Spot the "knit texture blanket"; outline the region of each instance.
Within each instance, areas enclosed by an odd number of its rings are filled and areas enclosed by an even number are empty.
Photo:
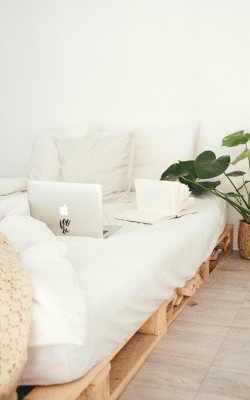
[[[0,400],[5,399],[12,399],[15,395],[15,390],[23,368],[27,359],[28,342],[31,322],[32,296],[31,283],[27,273],[23,270],[17,253],[5,235],[0,232]]]

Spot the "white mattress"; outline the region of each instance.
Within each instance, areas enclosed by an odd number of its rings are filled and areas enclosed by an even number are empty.
[[[182,287],[185,281],[193,276],[200,265],[209,255],[213,249],[219,236],[223,230],[226,223],[226,209],[225,202],[215,197],[202,197],[196,200],[197,213],[177,219],[165,220],[151,226],[128,222],[122,222],[122,228],[109,238],[104,240],[90,238],[68,237],[62,239],[68,246],[67,258],[73,265],[86,298],[86,337],[84,345],[74,345],[70,343],[54,343],[47,346],[29,346],[29,358],[21,379],[20,384],[51,384],[69,381],[77,378],[83,375],[100,360],[105,357],[143,321],[159,306],[162,301],[170,296],[176,287]],[[121,225],[121,221],[114,220],[114,216],[135,206],[131,203],[109,203],[104,205],[104,223]]]

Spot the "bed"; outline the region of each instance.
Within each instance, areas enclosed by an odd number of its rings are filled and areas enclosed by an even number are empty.
[[[31,332],[28,353],[28,359],[19,381],[19,385],[45,385],[47,390],[39,388],[27,395],[27,399],[93,399],[115,399],[166,330],[173,317],[190,296],[209,275],[209,259],[215,247],[220,243],[224,251],[230,247],[232,231],[226,224],[227,216],[226,206],[220,199],[210,196],[203,196],[196,200],[197,213],[188,215],[177,219],[165,219],[155,225],[148,225],[115,220],[115,216],[135,206],[135,192],[125,190],[123,195],[118,197],[107,194],[108,201],[104,202],[103,213],[103,224],[123,225],[120,229],[106,240],[83,237],[55,237],[44,224],[30,217],[26,193],[16,193],[9,196],[2,196],[0,200],[0,211],[6,216],[0,223],[0,231],[4,233],[14,245],[20,256],[24,267],[29,272],[33,288],[33,308]],[[138,330],[148,343],[139,361],[126,372],[126,379],[121,379],[120,364],[127,364],[127,353],[121,353],[121,349],[127,348],[129,352],[137,347],[131,341]],[[119,371],[114,373],[112,382],[108,383],[108,377],[117,363]],[[121,361],[117,362],[117,354],[121,354]]]

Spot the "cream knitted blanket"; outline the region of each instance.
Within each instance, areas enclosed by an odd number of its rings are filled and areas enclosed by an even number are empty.
[[[6,237],[0,231],[0,400],[11,399],[15,398],[15,390],[23,367],[27,359],[27,352],[29,335],[31,320],[32,296],[31,283],[26,273],[22,268],[17,254],[14,248]]]

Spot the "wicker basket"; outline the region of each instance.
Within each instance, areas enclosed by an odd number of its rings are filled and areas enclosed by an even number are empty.
[[[248,259],[250,259],[250,225],[243,221],[245,220],[240,220],[240,223],[238,233],[238,243],[240,254],[243,258]]]

